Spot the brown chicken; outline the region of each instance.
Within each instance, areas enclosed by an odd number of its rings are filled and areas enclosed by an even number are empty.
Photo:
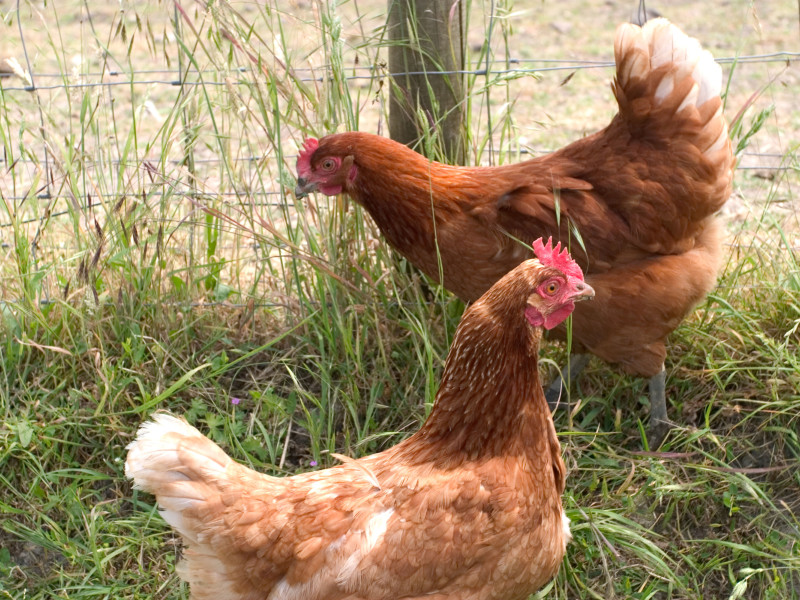
[[[572,322],[577,351],[589,352],[633,374],[650,378],[651,424],[664,432],[667,417],[664,393],[666,338],[715,284],[721,253],[721,228],[715,215],[730,195],[734,160],[720,96],[721,70],[709,52],[664,19],[651,20],[643,28],[625,23],[617,29],[615,42],[616,76],[613,87],[620,111],[606,128],[548,155],[511,165],[491,167],[459,167],[436,163],[391,140],[365,133],[343,133],[306,141],[297,161],[297,195],[347,193],[367,210],[391,245],[421,270],[466,301],[475,300],[499,278],[531,254],[523,242],[549,235],[568,243],[597,293],[597,301],[579,306]],[[586,250],[580,250],[573,231],[577,230]],[[587,356],[573,362],[583,366]]]
[[[419,598],[429,600],[525,599],[556,574],[570,536],[568,521],[560,503],[566,476],[554,425],[537,376],[537,354],[542,328],[554,327],[571,313],[576,301],[594,296],[579,268],[565,250],[536,242],[537,260],[526,261],[504,277],[466,311],[457,330],[432,412],[418,433],[386,451],[327,469],[283,478],[267,477],[237,463],[185,421],[162,412],[143,425],[129,448],[125,469],[136,487],[155,494],[165,520],[180,533],[186,546],[179,573],[190,585],[192,600],[390,600]]]

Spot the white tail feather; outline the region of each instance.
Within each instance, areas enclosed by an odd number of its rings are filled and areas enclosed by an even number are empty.
[[[182,513],[206,502],[209,498],[208,482],[222,479],[231,460],[221,449],[184,420],[165,413],[159,413],[140,427],[136,438],[128,447],[128,454],[125,465],[125,475],[133,480],[135,488],[145,490],[157,496],[165,520],[182,534],[190,538],[194,537],[190,529],[186,527]]]
[[[642,28],[632,24],[623,24],[618,27],[615,42],[615,54],[617,65],[617,83],[624,89],[633,80],[647,80],[656,69],[667,66],[662,78],[657,83],[654,94],[657,103],[663,103],[682,84],[681,90],[686,89],[686,78],[690,76],[694,83],[681,99],[677,111],[700,109],[706,102],[719,99],[722,88],[722,71],[709,51],[703,49],[697,40],[688,36],[664,18],[649,20]],[[705,125],[705,129],[714,133],[713,141],[705,152],[709,157],[726,146],[728,133],[727,126],[720,109]]]
[[[649,71],[657,69],[666,64],[674,64],[674,73],[672,77],[684,77],[688,70],[699,87],[694,105],[700,106],[708,100],[720,96],[722,81],[722,70],[708,50],[703,50],[699,41],[686,35],[678,28],[665,19],[659,18],[650,20],[641,28],[631,24],[623,24],[618,29],[615,41],[615,54],[619,65],[622,54],[633,54],[637,59],[625,62],[625,68],[617,72],[617,79],[624,85],[629,79],[645,77]],[[675,86],[663,81],[659,86],[658,98],[664,98],[668,92],[662,93],[662,89],[671,91]],[[639,56],[648,56],[649,60],[642,60]]]

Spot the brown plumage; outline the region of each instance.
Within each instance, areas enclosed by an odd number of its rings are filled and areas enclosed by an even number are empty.
[[[541,325],[549,327],[569,314],[575,301],[593,296],[590,286],[555,264],[533,260],[520,264],[464,313],[448,357],[433,410],[423,427],[408,439],[386,451],[324,470],[283,478],[265,476],[238,464],[183,420],[161,412],[143,426],[129,449],[125,471],[137,487],[155,494],[165,519],[180,533],[186,546],[179,574],[190,583],[193,600],[282,600],[525,599],[556,574],[569,538],[568,522],[560,504],[566,475],[553,422],[538,381],[536,364]]]
[[[616,76],[613,88],[620,111],[605,129],[550,154],[513,165],[490,167],[458,167],[436,163],[391,140],[364,133],[336,134],[307,142],[298,159],[298,195],[316,190],[329,194],[346,192],[369,212],[390,244],[420,269],[466,301],[474,300],[506,272],[531,255],[515,238],[527,243],[543,235],[567,241],[574,226],[585,244],[585,254],[572,237],[571,248],[597,293],[597,301],[580,305],[574,313],[573,333],[578,351],[587,351],[640,377],[663,376],[666,338],[715,284],[721,253],[721,228],[715,216],[730,194],[734,159],[720,100],[721,70],[707,51],[664,19],[654,19],[641,28],[627,23],[618,27],[615,40]]]

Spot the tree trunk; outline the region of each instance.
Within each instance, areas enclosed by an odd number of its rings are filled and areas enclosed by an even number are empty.
[[[458,0],[388,0],[389,68],[394,77],[390,98],[389,130],[391,138],[426,153],[426,144],[420,140],[429,140],[433,135],[448,161],[460,164],[465,160],[465,142],[463,134],[464,108],[464,75],[453,71],[464,71],[463,3]]]

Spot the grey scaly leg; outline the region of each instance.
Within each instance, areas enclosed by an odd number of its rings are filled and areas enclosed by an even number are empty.
[[[555,380],[549,386],[545,394],[546,399],[552,412],[558,406],[562,395],[562,389],[569,389],[571,382],[575,380],[579,374],[588,363],[590,359],[590,354],[576,354],[571,356],[568,364],[565,369],[562,369],[562,375],[557,376]],[[566,382],[566,386],[562,385]]]
[[[650,421],[648,440],[651,449],[655,449],[659,447],[663,441],[671,425],[667,418],[667,414],[665,392],[665,383],[666,373],[663,364],[661,371],[649,379]]]

